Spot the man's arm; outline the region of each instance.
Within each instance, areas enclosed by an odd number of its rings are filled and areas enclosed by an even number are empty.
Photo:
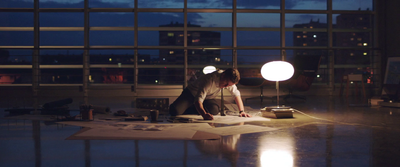
[[[200,101],[195,101],[194,106],[195,104],[196,109],[200,115],[203,115],[201,116],[205,119],[203,120],[213,120],[213,115],[209,113],[206,112],[203,106],[203,103]]]
[[[243,102],[241,98],[241,96],[236,96],[235,99],[235,101],[239,109],[239,113],[240,111],[239,116],[242,117],[250,117],[252,116],[244,112],[244,108]],[[242,110],[243,112],[241,112]]]

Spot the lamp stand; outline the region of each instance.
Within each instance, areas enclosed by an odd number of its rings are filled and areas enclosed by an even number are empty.
[[[279,81],[276,81],[276,85],[277,95],[277,108],[279,108]]]
[[[224,88],[221,88],[221,102],[220,115],[222,116],[226,116],[224,108],[224,104],[223,91]]]
[[[277,106],[267,107],[261,109],[261,112],[263,117],[276,118],[293,118],[293,109],[289,106],[279,106],[279,81],[276,81],[277,97]]]

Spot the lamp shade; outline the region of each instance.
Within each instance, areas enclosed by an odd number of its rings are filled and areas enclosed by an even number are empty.
[[[289,63],[285,61],[272,61],[263,65],[261,69],[261,74],[266,80],[273,81],[283,81],[288,79],[292,77],[294,73],[294,69],[292,65]]]
[[[203,68],[203,73],[206,74],[211,73],[215,71],[216,71],[216,67],[212,66],[207,66]]]

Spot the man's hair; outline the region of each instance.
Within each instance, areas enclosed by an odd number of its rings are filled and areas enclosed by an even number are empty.
[[[239,82],[240,78],[240,74],[238,70],[237,69],[229,68],[227,69],[223,72],[224,76],[223,80],[224,79],[227,79],[231,81],[233,82],[231,83],[237,84]]]

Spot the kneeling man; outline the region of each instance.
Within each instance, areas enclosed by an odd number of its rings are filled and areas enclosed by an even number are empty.
[[[232,94],[239,109],[239,116],[244,117],[250,117],[252,116],[244,112],[244,108],[240,93],[236,86],[240,79],[240,75],[237,69],[228,68],[224,71],[218,70],[212,73],[204,75],[200,77],[196,80],[190,84],[183,90],[181,94],[170,106],[169,111],[171,116],[186,114],[197,114],[192,112],[191,108],[195,107],[195,111],[199,114],[206,120],[213,120],[213,115],[217,115],[220,110],[220,105],[215,98],[219,95],[223,88],[225,88]]]

